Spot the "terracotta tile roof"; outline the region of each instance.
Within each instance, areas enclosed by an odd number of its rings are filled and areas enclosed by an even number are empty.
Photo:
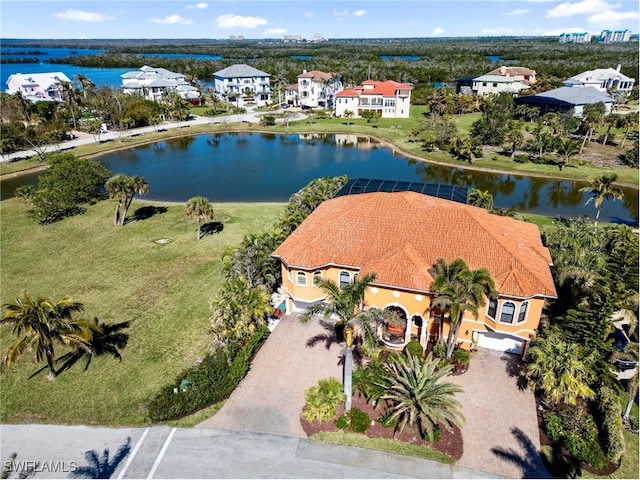
[[[483,209],[412,192],[390,193],[378,193],[341,196],[324,202],[272,253],[287,265],[310,270],[330,265],[356,267],[361,274],[374,271],[377,275],[375,284],[425,292],[429,290],[433,279],[429,270],[440,256],[449,262],[458,257],[463,258],[472,269],[485,267],[489,269],[501,294],[523,297],[539,295],[555,297],[556,293],[549,266],[551,259],[548,250],[542,245],[538,229],[534,224],[491,214]]]
[[[334,74],[320,71],[316,70],[314,70],[298,75],[297,79],[298,78],[309,78],[315,81],[326,81],[330,80],[334,78]]]
[[[367,80],[361,84],[351,89],[346,89],[338,93],[336,96],[341,97],[357,97],[361,95],[378,95],[395,97],[397,89],[408,90],[412,90],[413,86],[393,81],[383,81],[385,82],[371,80]],[[365,85],[369,86],[373,84],[373,88],[364,88]]]

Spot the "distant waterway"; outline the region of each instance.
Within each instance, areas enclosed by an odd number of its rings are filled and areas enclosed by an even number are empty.
[[[579,190],[586,183],[506,174],[490,173],[436,165],[410,159],[368,137],[339,134],[305,134],[301,135],[216,133],[178,138],[103,155],[98,159],[114,173],[144,176],[151,187],[146,199],[183,202],[192,197],[202,195],[214,202],[283,202],[314,178],[346,174],[351,178],[361,177],[416,182],[451,184],[489,191],[494,197],[495,205],[506,209],[552,216],[572,217],[595,214],[593,203],[585,204],[590,195]],[[601,220],[636,225],[638,221],[638,189],[624,188],[624,201],[605,201],[601,215]],[[0,191],[3,199],[11,197],[16,187],[22,184],[36,185],[39,173],[3,180]]]

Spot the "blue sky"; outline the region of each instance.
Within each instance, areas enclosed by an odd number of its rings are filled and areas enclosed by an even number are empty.
[[[354,0],[350,1],[316,0],[264,0],[260,1],[226,0],[159,0],[77,0],[67,1],[45,0],[0,0],[0,36],[7,38],[202,38],[226,39],[231,35],[242,35],[246,38],[280,38],[284,35],[298,35],[310,39],[317,33],[327,38],[486,36],[505,35],[509,36],[558,35],[563,32],[584,32],[599,33],[604,29],[628,29],[637,34],[639,21],[638,0],[396,0]]]

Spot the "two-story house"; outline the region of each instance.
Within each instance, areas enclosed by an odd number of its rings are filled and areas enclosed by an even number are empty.
[[[536,81],[536,71],[525,67],[509,66],[501,66],[491,71],[486,75],[496,75],[501,76],[508,77],[521,80],[526,85],[533,85]]]
[[[335,102],[335,96],[344,89],[343,81],[341,76],[316,70],[310,71],[303,70],[302,74],[298,75],[297,94],[298,102],[301,107],[320,108],[325,108],[332,107]]]
[[[270,74],[267,73],[245,64],[235,64],[214,73],[214,89],[221,97],[234,102],[239,106],[246,105],[252,105],[263,106],[270,103],[272,89],[270,83]]]
[[[7,88],[6,92],[9,94],[21,93],[27,99],[32,102],[45,101],[50,101],[63,102],[63,83],[70,83],[69,79],[63,72],[52,72],[50,73],[44,73],[24,74],[18,73],[10,75],[7,81]]]
[[[369,112],[381,118],[409,118],[412,85],[397,82],[389,80],[385,81],[366,80],[356,87],[345,89],[336,94],[335,115],[339,117],[344,117],[346,112],[350,112],[354,118],[363,118]]]
[[[137,71],[131,71],[121,75],[123,91],[124,93],[140,95],[149,100],[154,101],[159,101],[171,94],[175,93],[194,104],[200,104],[200,94],[197,88],[189,84],[186,80],[186,75],[180,73],[176,73],[163,68],[158,68],[145,65]]]
[[[620,72],[621,66],[619,63],[616,69],[611,68],[590,70],[571,77],[563,81],[563,85],[569,87],[591,87],[603,92],[622,92],[627,94],[631,92],[636,79],[628,77]]]
[[[475,95],[483,96],[493,94],[499,94],[505,92],[516,94],[530,87],[520,78],[512,77],[508,76],[488,74],[473,78],[471,90]]]
[[[339,196],[323,202],[272,254],[282,262],[282,291],[288,313],[303,311],[311,304],[325,300],[326,294],[317,284],[318,279],[330,279],[343,287],[359,275],[375,272],[376,278],[365,291],[364,308],[392,309],[403,321],[403,330],[379,325],[378,334],[382,342],[392,349],[401,349],[413,338],[423,344],[448,336],[448,312],[437,309],[432,302],[438,295],[432,288],[435,274],[433,268],[440,257],[448,263],[461,257],[471,269],[487,268],[495,282],[497,293],[496,298],[488,298],[476,317],[469,311],[464,313],[458,339],[463,348],[488,348],[524,355],[528,344],[535,337],[546,299],[557,297],[550,269],[552,261],[548,249],[543,245],[536,225],[508,217],[494,215],[480,208],[411,191],[392,193],[375,192]]]

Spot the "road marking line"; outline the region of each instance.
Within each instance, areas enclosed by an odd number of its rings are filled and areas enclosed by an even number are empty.
[[[171,441],[171,440],[177,429],[174,427],[171,431],[164,444],[147,478],[148,479],[152,479]]]
[[[123,478],[127,470],[131,464],[139,449],[148,433],[151,428],[147,427],[138,441],[135,446],[123,468],[119,474],[117,478],[119,480]]]

